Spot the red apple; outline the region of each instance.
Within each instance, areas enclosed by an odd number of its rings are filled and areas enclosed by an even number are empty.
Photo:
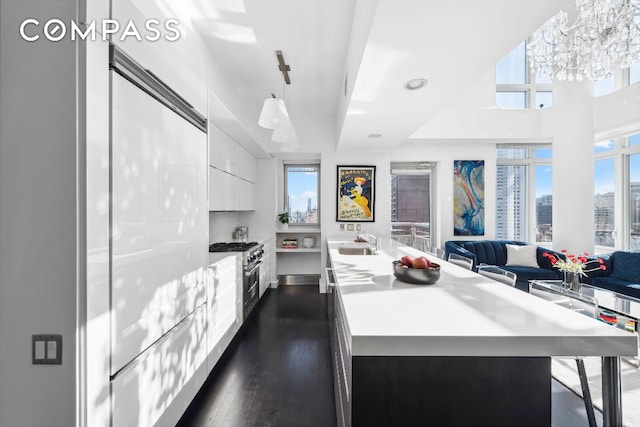
[[[416,269],[426,269],[430,266],[430,262],[426,257],[422,256],[418,257],[413,260],[412,267]]]
[[[411,256],[403,256],[400,261],[401,261],[402,264],[409,267],[412,266],[414,260],[413,259]]]

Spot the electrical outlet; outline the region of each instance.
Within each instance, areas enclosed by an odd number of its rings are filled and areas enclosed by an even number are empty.
[[[58,334],[36,334],[32,336],[32,364],[53,364],[62,365],[62,335]]]
[[[359,231],[361,231],[361,224],[357,224],[356,226],[356,230]]]
[[[354,231],[354,224],[347,224],[347,231]]]
[[[345,224],[341,223],[340,226],[340,231],[343,232],[345,231]]]

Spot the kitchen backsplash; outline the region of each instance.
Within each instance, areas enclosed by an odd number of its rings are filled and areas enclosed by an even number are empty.
[[[233,234],[237,227],[249,225],[250,219],[254,212],[209,212],[209,243],[222,242],[227,242],[235,240]],[[249,239],[251,239],[251,226],[249,229]]]

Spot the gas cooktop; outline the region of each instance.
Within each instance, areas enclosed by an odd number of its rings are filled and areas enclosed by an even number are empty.
[[[248,250],[253,247],[258,245],[258,242],[219,242],[209,245],[209,252],[243,252]]]

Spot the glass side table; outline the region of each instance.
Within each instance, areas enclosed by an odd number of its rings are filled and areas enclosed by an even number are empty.
[[[640,338],[639,326],[640,322],[640,299],[635,298],[604,289],[599,288],[586,284],[581,284],[577,290],[570,290],[561,280],[531,280],[529,284],[529,293],[594,318],[628,332],[637,334]],[[640,356],[622,358],[635,367],[640,367]]]
[[[639,335],[638,326],[640,314],[640,300],[610,291],[585,284],[581,284],[577,290],[569,289],[561,280],[533,280],[528,283],[530,293],[554,303],[576,311],[632,333]],[[622,425],[622,398],[620,358],[638,368],[640,355],[633,357],[618,357],[602,356],[602,381],[603,421],[605,426],[609,427]],[[578,365],[581,383],[584,391],[585,375],[583,367],[581,372]],[[589,412],[590,403],[585,397],[585,406]]]

